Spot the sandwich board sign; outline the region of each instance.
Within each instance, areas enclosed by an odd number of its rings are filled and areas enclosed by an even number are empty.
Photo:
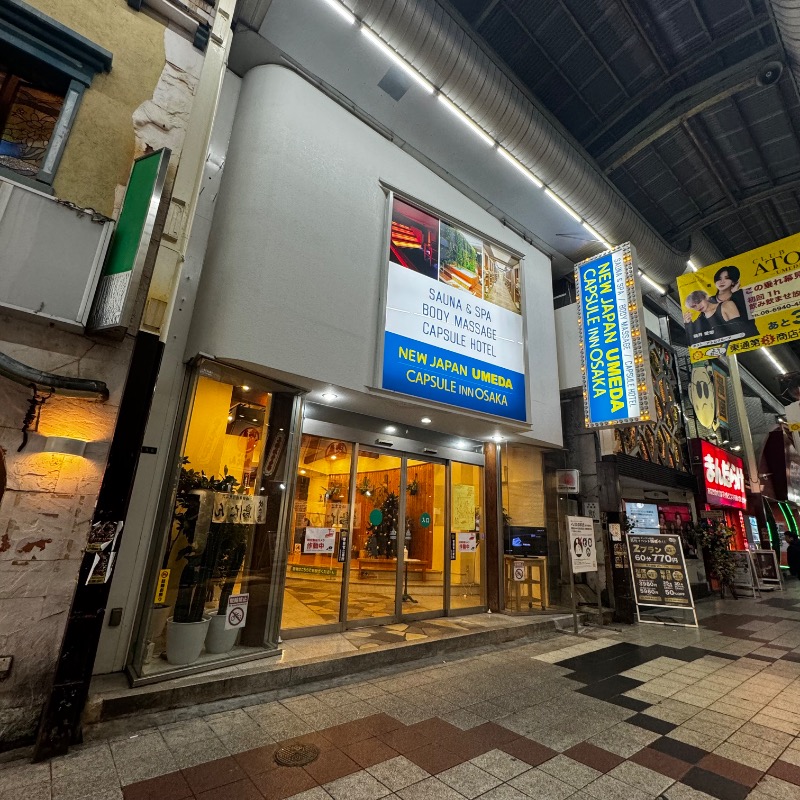
[[[629,559],[632,576],[638,621],[659,624],[677,624],[698,627],[697,618],[686,569],[680,537],[668,534],[638,534],[631,532],[627,535]],[[647,613],[652,609],[678,609],[691,612],[694,623],[673,622],[667,623],[661,620],[643,619],[641,615],[642,609]]]

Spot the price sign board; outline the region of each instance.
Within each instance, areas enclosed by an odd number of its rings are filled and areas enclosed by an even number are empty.
[[[593,520],[588,517],[567,516],[568,532],[568,541],[573,573],[580,573],[597,571],[596,543],[595,541]]]
[[[735,587],[747,589],[755,593],[756,587],[754,579],[755,572],[750,554],[747,550],[740,551],[731,551],[734,560],[735,572],[733,582]]]
[[[771,549],[758,549],[751,552],[754,567],[759,586],[759,588],[770,587],[772,588],[781,586],[781,579],[779,566],[777,556],[775,551]]]
[[[629,533],[627,537],[629,558],[633,579],[634,592],[638,617],[641,607],[675,608],[689,610],[693,614],[695,628],[697,623],[692,596],[679,536],[664,534],[641,534]],[[639,621],[648,622],[653,620],[644,620],[639,616]]]

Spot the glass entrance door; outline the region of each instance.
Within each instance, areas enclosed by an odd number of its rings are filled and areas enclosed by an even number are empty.
[[[370,451],[360,447],[357,460],[352,542],[346,594],[347,622],[351,624],[372,623],[378,620],[395,622],[409,615],[425,614],[440,615],[445,611],[446,560],[445,537],[447,510],[447,469],[444,463]]]

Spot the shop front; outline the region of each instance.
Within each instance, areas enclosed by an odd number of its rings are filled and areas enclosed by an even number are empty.
[[[788,532],[800,536],[800,453],[798,449],[800,435],[781,426],[769,433],[763,449],[760,464],[760,468],[764,477],[764,488],[763,492],[766,527],[760,531],[764,547],[772,549],[779,553],[781,567],[788,568],[786,555],[787,545],[783,535]]]
[[[749,548],[752,534],[748,538],[748,531],[752,525],[748,511],[744,463],[742,459],[704,439],[692,439],[690,445],[703,507],[699,512],[700,519],[715,520],[722,522],[734,532],[730,547],[735,550],[744,550]]]
[[[161,493],[147,561],[131,582],[138,601],[127,668],[135,684],[278,654],[283,639],[502,608],[503,527],[548,528],[542,453],[562,445],[555,349],[527,344],[554,339],[550,259],[441,179],[287,69],[255,68],[244,81],[186,353],[187,368],[181,413],[168,446],[171,466]],[[120,632],[108,632],[106,648],[123,649]],[[558,563],[556,526],[550,556]]]

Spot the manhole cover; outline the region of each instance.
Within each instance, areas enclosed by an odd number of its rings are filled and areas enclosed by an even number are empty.
[[[320,752],[319,748],[313,744],[293,743],[295,744],[284,745],[278,748],[275,753],[274,758],[279,765],[288,766],[304,766],[314,761],[319,756]]]

